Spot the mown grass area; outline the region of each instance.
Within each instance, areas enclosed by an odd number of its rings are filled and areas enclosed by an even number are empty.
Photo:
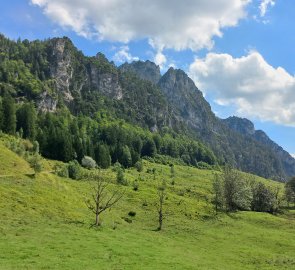
[[[84,200],[90,196],[91,184],[87,181],[77,181],[58,177],[49,172],[55,161],[46,162],[46,170],[33,178],[24,175],[31,169],[26,162],[0,144],[0,175],[14,175],[0,177],[0,269],[295,269],[295,213],[291,211],[277,216],[264,213],[240,212],[227,215],[223,213],[216,216],[211,201],[211,184],[214,172],[182,166],[175,166],[175,185],[171,184],[170,170],[169,166],[145,162],[143,172],[139,174],[135,169],[126,170],[125,175],[129,182],[129,186],[119,188],[126,191],[121,201],[112,209],[102,214],[102,226],[98,229],[90,227],[94,220],[93,214],[88,211]],[[155,204],[157,200],[157,186],[163,179],[167,181],[168,192],[164,208],[167,213],[162,232],[157,231],[157,214]],[[111,169],[102,171],[103,177],[115,180],[115,173]],[[139,191],[133,191],[132,182],[138,178]],[[152,173],[147,173],[148,168],[156,168],[156,179]],[[130,211],[137,212],[135,217],[127,216]],[[126,222],[126,217],[133,222]]]

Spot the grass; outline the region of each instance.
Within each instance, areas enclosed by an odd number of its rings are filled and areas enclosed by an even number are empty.
[[[175,185],[171,185],[170,168],[167,166],[145,162],[144,172],[140,173],[139,191],[133,191],[132,182],[139,177],[139,173],[133,169],[126,170],[125,175],[130,184],[126,189],[125,197],[112,209],[102,214],[103,226],[97,229],[89,228],[95,218],[87,209],[84,202],[90,193],[90,184],[86,181],[76,181],[55,176],[49,172],[55,161],[46,161],[46,171],[39,174],[34,179],[24,175],[31,170],[26,162],[0,144],[0,174],[5,176],[0,177],[0,269],[211,269],[295,269],[295,211],[276,216],[264,213],[240,212],[228,215],[224,214],[215,215],[210,199],[211,182],[213,178],[212,171],[203,170],[182,166],[175,166]],[[156,186],[164,178],[168,185],[168,193],[165,208],[167,214],[162,232],[155,231],[157,227],[156,198]],[[116,174],[109,169],[102,172],[104,177],[114,179]],[[145,169],[156,167],[156,180]],[[135,217],[127,216],[130,211],[137,212]],[[132,224],[125,221],[127,217],[132,220]],[[276,183],[270,183],[274,185],[281,185]]]

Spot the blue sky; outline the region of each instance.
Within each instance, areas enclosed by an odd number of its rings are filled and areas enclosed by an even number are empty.
[[[210,103],[214,112],[220,117],[224,118],[233,115],[246,117],[253,121],[257,129],[262,129],[275,141],[291,153],[295,153],[295,75],[295,19],[294,15],[295,7],[294,0],[188,0],[181,1],[171,0],[125,0],[123,5],[119,0],[71,0],[11,0],[1,2],[0,32],[12,39],[41,39],[57,36],[69,36],[76,46],[87,55],[95,55],[99,50],[118,65],[125,61],[150,59],[159,64],[163,73],[170,66],[183,69],[190,75]]]

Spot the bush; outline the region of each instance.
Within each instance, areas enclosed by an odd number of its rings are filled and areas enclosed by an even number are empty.
[[[137,180],[136,179],[133,183],[133,189],[134,191],[138,191],[139,187]]]
[[[69,173],[68,166],[66,165],[61,165],[63,166],[58,166],[58,168],[56,168],[56,174],[60,177],[68,178],[69,177]]]
[[[41,172],[42,168],[41,159],[40,155],[36,154],[32,155],[30,155],[28,159],[28,161],[31,167],[33,168],[35,173]]]
[[[128,185],[128,181],[125,179],[123,170],[121,169],[120,168],[117,172],[117,178],[116,176],[117,182],[118,184],[127,186]]]
[[[115,172],[119,172],[117,171],[122,170],[122,166],[118,161],[114,163],[112,171],[113,170]]]
[[[81,173],[81,169],[80,165],[77,160],[73,160],[75,161],[70,161],[68,167],[68,174],[70,178],[75,179],[75,180],[80,179]]]
[[[133,217],[137,216],[136,215],[136,212],[134,211],[130,211],[128,214],[128,216]]]
[[[92,169],[97,167],[97,165],[95,161],[90,157],[88,156],[84,156],[82,160],[82,166],[88,169]]]
[[[137,161],[134,166],[138,172],[142,172],[143,170],[143,165],[142,161]]]
[[[275,194],[268,188],[262,183],[258,183],[254,188],[253,194],[252,209],[253,210],[259,212],[273,212],[275,208]]]

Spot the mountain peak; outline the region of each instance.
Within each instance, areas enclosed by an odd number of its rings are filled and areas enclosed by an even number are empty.
[[[121,71],[126,72],[130,72],[134,73],[139,77],[144,80],[146,80],[152,82],[153,84],[157,84],[161,78],[160,67],[153,62],[152,62],[148,60],[146,61],[134,61],[131,63],[126,63],[122,65],[119,67]]]
[[[233,130],[234,130],[242,134],[251,136],[254,135],[255,131],[254,124],[249,120],[245,118],[241,118],[236,116],[232,116],[228,118],[224,120],[223,120],[226,125]]]

